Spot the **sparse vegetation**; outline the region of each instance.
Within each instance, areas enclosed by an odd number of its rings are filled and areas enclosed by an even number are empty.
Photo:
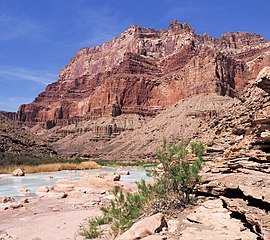
[[[99,237],[102,233],[97,229],[98,226],[103,224],[105,223],[100,224],[100,222],[96,219],[100,219],[99,218],[95,218],[93,219],[89,219],[86,226],[82,225],[81,224],[80,229],[79,231],[80,235],[86,238],[87,239],[91,239]]]
[[[107,207],[101,207],[101,209],[104,215],[104,218],[105,222],[110,223],[113,231],[116,233],[119,233],[131,227],[133,223],[141,214],[142,207],[144,206],[145,201],[144,197],[139,193],[141,192],[132,194],[133,193],[125,193],[119,188],[121,187],[116,187],[118,188],[115,188],[113,193],[115,197],[115,200],[110,202],[112,203]]]
[[[89,220],[87,227],[83,227],[81,234],[83,236],[90,239],[97,234],[101,234],[98,227],[101,224],[109,223],[115,234],[118,234],[130,228],[135,221],[143,214],[152,213],[172,209],[181,209],[187,206],[192,200],[190,196],[194,191],[195,187],[200,181],[199,171],[202,169],[204,147],[203,143],[199,143],[191,142],[188,149],[185,147],[182,141],[177,144],[168,145],[166,138],[163,138],[163,146],[157,150],[157,157],[164,167],[162,173],[155,171],[154,174],[157,180],[154,184],[150,185],[145,183],[145,181],[137,182],[138,189],[138,193],[124,193],[118,186],[113,192],[115,199],[110,202],[109,206],[105,207],[101,207],[104,216],[100,218],[98,222],[96,218]]]
[[[83,162],[79,162],[71,163],[73,162],[53,163],[49,164],[33,165],[16,165],[6,166],[0,167],[0,173],[10,173],[16,169],[16,168],[20,168],[26,173],[30,173],[47,172],[51,172],[65,170],[77,170],[96,169],[101,167],[95,162],[93,161],[84,161]]]
[[[158,162],[156,161],[147,162],[139,161],[112,161],[104,160],[98,159],[100,160],[95,160],[99,165],[104,166],[116,167],[125,166],[134,166],[147,167],[153,167],[157,166]]]

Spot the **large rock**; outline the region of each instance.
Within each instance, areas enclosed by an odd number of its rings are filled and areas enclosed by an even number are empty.
[[[36,192],[41,193],[46,193],[50,191],[49,187],[47,186],[42,186],[38,188],[37,187]]]
[[[15,198],[5,196],[0,196],[0,203],[9,203],[17,201],[14,199]]]
[[[12,176],[24,176],[25,174],[23,170],[19,168],[17,169],[16,169],[12,172]]]
[[[268,66],[264,68],[259,72],[259,73],[257,77],[257,82],[256,82],[258,87],[261,88],[269,93],[270,93],[270,67]]]
[[[147,217],[141,220],[136,223],[128,230],[119,237],[118,236],[117,240],[133,240],[140,239],[149,235],[152,235],[156,233],[161,231],[163,227],[167,227],[167,224],[164,215],[160,213],[158,213],[152,216],[148,217]]]
[[[258,236],[245,227],[243,223],[238,219],[231,217],[231,212],[223,208],[221,200],[217,199],[218,200],[210,200],[206,201],[203,205],[195,208],[193,212],[187,215],[185,219],[182,220],[181,225],[182,228],[181,233],[181,239],[190,240],[222,240],[239,239],[243,239],[256,240]]]

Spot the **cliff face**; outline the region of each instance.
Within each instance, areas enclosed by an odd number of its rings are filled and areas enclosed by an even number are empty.
[[[46,90],[42,93],[30,104],[20,106],[16,118],[30,126],[41,122],[47,129],[57,125],[63,125],[81,120],[95,119],[105,116],[116,116],[125,113],[133,113],[152,116],[162,109],[175,103],[181,99],[202,93],[217,93],[221,95],[236,96],[243,88],[265,65],[269,64],[270,56],[270,43],[258,35],[246,33],[227,33],[218,40],[206,35],[196,35],[193,29],[188,24],[175,21],[169,25],[168,30],[156,30],[134,26],[130,27],[120,35],[109,42],[97,47],[80,49],[67,66],[60,70],[58,81],[47,86]]]
[[[242,219],[244,219],[249,228],[258,235],[260,239],[270,239],[270,192],[268,187],[270,182],[270,120],[269,116],[270,110],[270,67],[265,67],[259,74],[255,83],[251,84],[244,90],[240,96],[240,102],[235,103],[225,112],[211,119],[211,122],[205,123],[201,126],[204,131],[199,132],[198,139],[202,140],[206,146],[206,164],[204,169],[203,178],[204,184],[199,188],[204,195],[217,196],[222,200],[223,206]]]

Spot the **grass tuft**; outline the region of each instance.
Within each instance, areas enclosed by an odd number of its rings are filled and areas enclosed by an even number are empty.
[[[69,162],[65,163],[59,163],[43,164],[35,166],[24,165],[20,165],[6,166],[0,167],[0,174],[8,174],[14,171],[15,169],[20,168],[26,173],[31,173],[48,172],[52,172],[64,170],[79,170],[96,169],[100,168],[100,165],[93,161],[83,161],[85,162],[77,163],[73,163]]]

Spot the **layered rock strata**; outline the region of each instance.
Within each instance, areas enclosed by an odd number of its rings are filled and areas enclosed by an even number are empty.
[[[218,118],[213,118],[211,123],[207,126],[204,126],[204,133],[201,133],[199,139],[204,141],[207,146],[207,153],[206,157],[207,161],[203,177],[204,183],[200,190],[202,194],[213,196],[219,196],[222,200],[224,206],[232,212],[232,216],[242,220],[248,227],[262,239],[270,239],[270,192],[268,187],[270,183],[270,148],[269,133],[270,129],[269,108],[270,97],[269,93],[270,73],[270,67],[266,67],[260,72],[257,82],[246,89],[240,97],[241,103],[236,104],[225,114],[221,114]]]
[[[169,25],[168,30],[155,30],[136,26],[132,26],[111,41],[97,47],[80,49],[76,55],[72,58],[68,65],[61,70],[57,82],[50,84],[32,103],[20,106],[16,118],[19,122],[24,122],[31,127],[39,123],[48,129],[57,125],[61,126],[85,120],[93,120],[103,117],[114,117],[123,114],[138,114],[142,116],[154,116],[159,113],[165,108],[174,104],[184,98],[203,93],[217,93],[221,95],[236,96],[243,88],[270,60],[270,43],[258,35],[238,32],[226,34],[218,39],[205,35],[197,35],[194,30],[188,24],[175,21]]]

